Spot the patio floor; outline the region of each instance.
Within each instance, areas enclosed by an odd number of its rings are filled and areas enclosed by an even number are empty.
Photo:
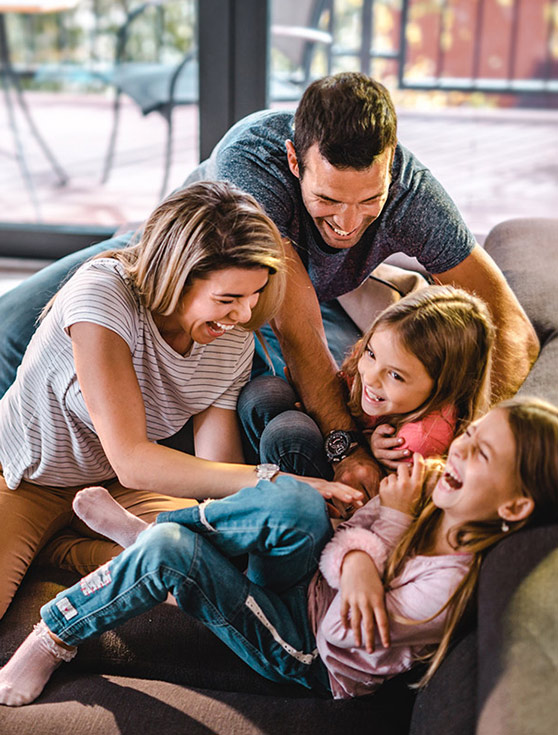
[[[558,216],[558,110],[497,109],[485,110],[455,108],[434,110],[399,110],[399,139],[431,169],[455,200],[471,229],[482,238],[493,225],[507,218],[521,216]],[[132,103],[124,103],[113,171],[105,186],[99,181],[112,118],[109,96],[35,92],[27,94],[29,106],[41,131],[70,178],[67,185],[59,186],[47,161],[29,133],[24,120],[19,120],[29,165],[35,183],[43,222],[115,225],[128,221],[142,221],[157,202],[163,171],[163,155],[166,131],[164,120],[158,115],[143,117]],[[0,221],[34,222],[35,214],[14,153],[15,148],[4,104],[0,108]],[[169,190],[179,185],[197,162],[197,108],[193,106],[176,109],[174,151]]]

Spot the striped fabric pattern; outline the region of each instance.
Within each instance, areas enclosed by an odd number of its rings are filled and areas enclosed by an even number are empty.
[[[188,356],[179,355],[162,338],[149,311],[142,306],[120,263],[109,257],[85,263],[60,291],[50,311],[33,336],[18,372],[16,380],[0,402],[0,460],[8,487],[15,489],[22,478],[42,485],[69,486],[101,481],[114,476],[86,408],[75,371],[69,328],[77,322],[90,322],[115,331],[129,346],[145,406],[148,438],[153,442],[173,435],[194,415],[211,406],[234,410],[240,390],[250,377],[254,345],[253,334],[237,327],[207,345],[194,344]]]

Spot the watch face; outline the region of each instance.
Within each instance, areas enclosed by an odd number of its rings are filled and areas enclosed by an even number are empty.
[[[333,457],[339,457],[344,455],[351,445],[351,438],[347,431],[338,430],[330,433],[326,440],[326,451]]]

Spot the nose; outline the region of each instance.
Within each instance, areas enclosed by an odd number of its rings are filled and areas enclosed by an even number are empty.
[[[367,385],[371,386],[380,387],[381,384],[380,373],[373,364],[368,364],[365,368],[362,375],[363,380]]]
[[[230,313],[231,317],[236,321],[242,324],[249,321],[252,315],[252,311],[257,302],[257,296],[253,296],[251,297],[239,299]]]
[[[470,450],[472,444],[471,439],[472,438],[465,433],[463,433],[455,439],[453,445],[454,450],[461,458],[465,458]]]
[[[347,233],[351,232],[359,227],[362,222],[362,215],[357,205],[351,205],[345,204],[338,213],[337,212],[333,218],[334,223],[337,228]]]

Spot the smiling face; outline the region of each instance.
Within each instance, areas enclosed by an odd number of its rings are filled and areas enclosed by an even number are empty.
[[[504,410],[496,408],[492,410],[481,419],[471,424],[465,433],[455,439],[451,444],[444,473],[434,488],[432,498],[436,506],[444,511],[443,525],[445,529],[467,522],[497,520],[501,518],[511,521],[520,520],[532,511],[533,501],[521,493],[516,472],[516,443]]]
[[[390,180],[391,165],[393,157],[393,148],[388,148],[376,158],[370,167],[362,170],[336,168],[321,155],[317,144],[312,145],[305,154],[303,176],[301,177],[294,147],[291,141],[287,141],[287,152],[290,171],[300,180],[301,193],[304,204],[325,243],[332,248],[341,249],[349,248],[358,243],[365,231],[381,212],[387,199]]]
[[[250,320],[254,308],[269,279],[269,271],[265,268],[244,269],[238,268],[228,268],[213,272],[206,279],[196,278],[187,290],[176,311],[168,316],[156,316],[155,321],[164,339],[177,351],[183,354],[190,348],[193,342],[208,344],[236,326],[244,324]]]
[[[396,414],[406,414],[415,410],[427,400],[434,388],[434,382],[419,359],[402,345],[396,330],[392,328],[380,328],[373,333],[357,366],[362,384],[361,406],[364,413],[373,416],[380,416]]]

